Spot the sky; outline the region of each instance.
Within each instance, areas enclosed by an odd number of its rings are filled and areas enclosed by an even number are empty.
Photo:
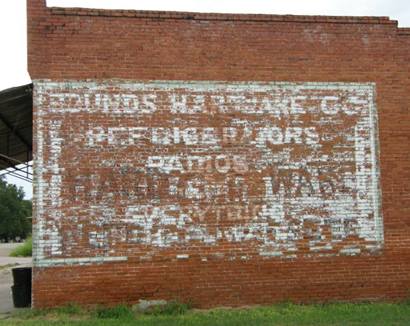
[[[311,15],[371,16],[388,16],[392,19],[398,20],[400,27],[410,27],[410,0],[280,0],[157,0],[146,0],[142,1],[132,0],[48,0],[46,5],[50,6],[119,9],[161,10],[207,12],[240,13],[294,14]],[[0,0],[0,42],[1,46],[0,57],[0,90],[29,83],[30,77],[27,72],[26,23],[26,0]],[[27,198],[32,198],[32,189],[31,184],[8,176],[7,181],[23,187]]]

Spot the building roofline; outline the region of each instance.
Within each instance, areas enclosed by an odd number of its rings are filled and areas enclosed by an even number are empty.
[[[78,16],[111,17],[140,18],[162,20],[170,19],[177,20],[220,21],[233,21],[256,22],[286,22],[309,23],[330,23],[353,24],[377,24],[398,25],[397,21],[384,16],[379,17],[363,16],[329,16],[289,15],[253,14],[208,13],[188,12],[166,11],[149,11],[133,10],[99,9],[79,8],[49,7],[51,14],[55,15]]]

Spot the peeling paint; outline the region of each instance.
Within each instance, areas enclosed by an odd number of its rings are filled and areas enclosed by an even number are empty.
[[[221,259],[249,259],[254,253],[267,259],[308,257],[328,255],[358,255],[379,250],[383,243],[383,226],[380,208],[377,136],[377,114],[375,104],[375,85],[360,83],[290,83],[160,82],[98,81],[35,81],[36,131],[37,151],[35,161],[36,186],[35,265],[40,266],[101,262],[126,259],[130,256],[150,257],[175,248],[177,259],[191,259],[190,247],[196,252],[211,252]],[[230,243],[230,251],[221,251],[219,245]],[[209,253],[200,259],[207,261]]]

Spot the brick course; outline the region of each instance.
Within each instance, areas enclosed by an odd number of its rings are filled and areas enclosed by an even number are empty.
[[[137,302],[139,299],[188,299],[200,308],[220,305],[268,304],[276,301],[323,302],[333,300],[400,300],[409,296],[410,247],[409,185],[410,176],[409,137],[410,31],[385,17],[322,17],[322,16],[234,15],[46,8],[43,0],[28,1],[28,68],[35,85],[35,265],[33,274],[33,302],[37,308],[73,302],[113,304],[121,302]],[[307,171],[316,152],[329,161],[320,165],[316,201],[321,204],[313,209],[312,204],[300,203],[304,187],[290,180],[289,165],[279,170],[263,163],[278,154],[284,164],[284,151],[291,150],[290,161],[302,163],[301,171]],[[237,208],[251,207],[244,199],[244,185],[257,205],[255,216],[269,216],[268,233],[261,238],[263,223],[259,221],[255,230],[249,221],[217,220],[215,211],[208,211],[200,221],[186,222],[179,230],[175,218],[181,220],[181,213],[194,214],[191,211],[234,202]],[[174,155],[210,155],[210,170],[186,171],[188,162],[182,162],[184,173],[151,159]],[[279,207],[266,206],[269,181],[274,175],[285,187],[284,204]],[[276,116],[275,106],[263,112],[256,112],[263,104],[276,103],[279,113],[300,108],[305,112]],[[225,186],[220,196],[194,190],[208,184]],[[234,137],[229,132],[243,133],[244,123],[252,130],[249,142]],[[246,155],[247,171],[234,170],[236,156]],[[199,141],[189,144],[188,128],[195,129]],[[350,172],[357,182],[350,188],[343,187]],[[320,186],[319,181],[333,175],[332,186]],[[209,143],[210,133],[225,143]],[[206,236],[195,237],[193,231],[206,229]],[[336,155],[341,146],[348,155],[342,158]],[[147,183],[146,192],[140,192],[142,178]],[[286,237],[280,240],[279,231],[286,227]],[[276,237],[272,243],[266,239],[274,230]],[[344,226],[339,239],[334,228]],[[184,105],[179,106],[172,102],[173,95]],[[172,207],[191,207],[190,213]],[[222,230],[222,236],[212,233],[212,228]],[[314,180],[307,187],[314,194]],[[227,101],[241,95],[239,102]],[[171,237],[157,236],[157,230]],[[200,180],[189,188],[189,181]],[[221,97],[228,102],[214,102]],[[229,172],[224,170],[229,159]],[[325,134],[334,138],[327,142]]]

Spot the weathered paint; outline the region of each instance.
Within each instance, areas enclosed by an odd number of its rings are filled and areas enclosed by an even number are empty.
[[[377,134],[377,114],[375,104],[375,85],[371,83],[257,83],[200,82],[66,81],[62,82],[38,80],[34,82],[37,130],[37,153],[35,161],[36,191],[35,266],[49,266],[126,260],[130,256],[148,260],[171,246],[182,252],[175,257],[184,260],[190,258],[190,248],[213,248],[212,255],[228,259],[251,259],[254,254],[270,259],[339,255],[353,255],[378,251],[383,245],[383,225],[380,210]],[[195,249],[205,262],[210,251]],[[230,251],[218,249],[227,243],[232,247]]]

